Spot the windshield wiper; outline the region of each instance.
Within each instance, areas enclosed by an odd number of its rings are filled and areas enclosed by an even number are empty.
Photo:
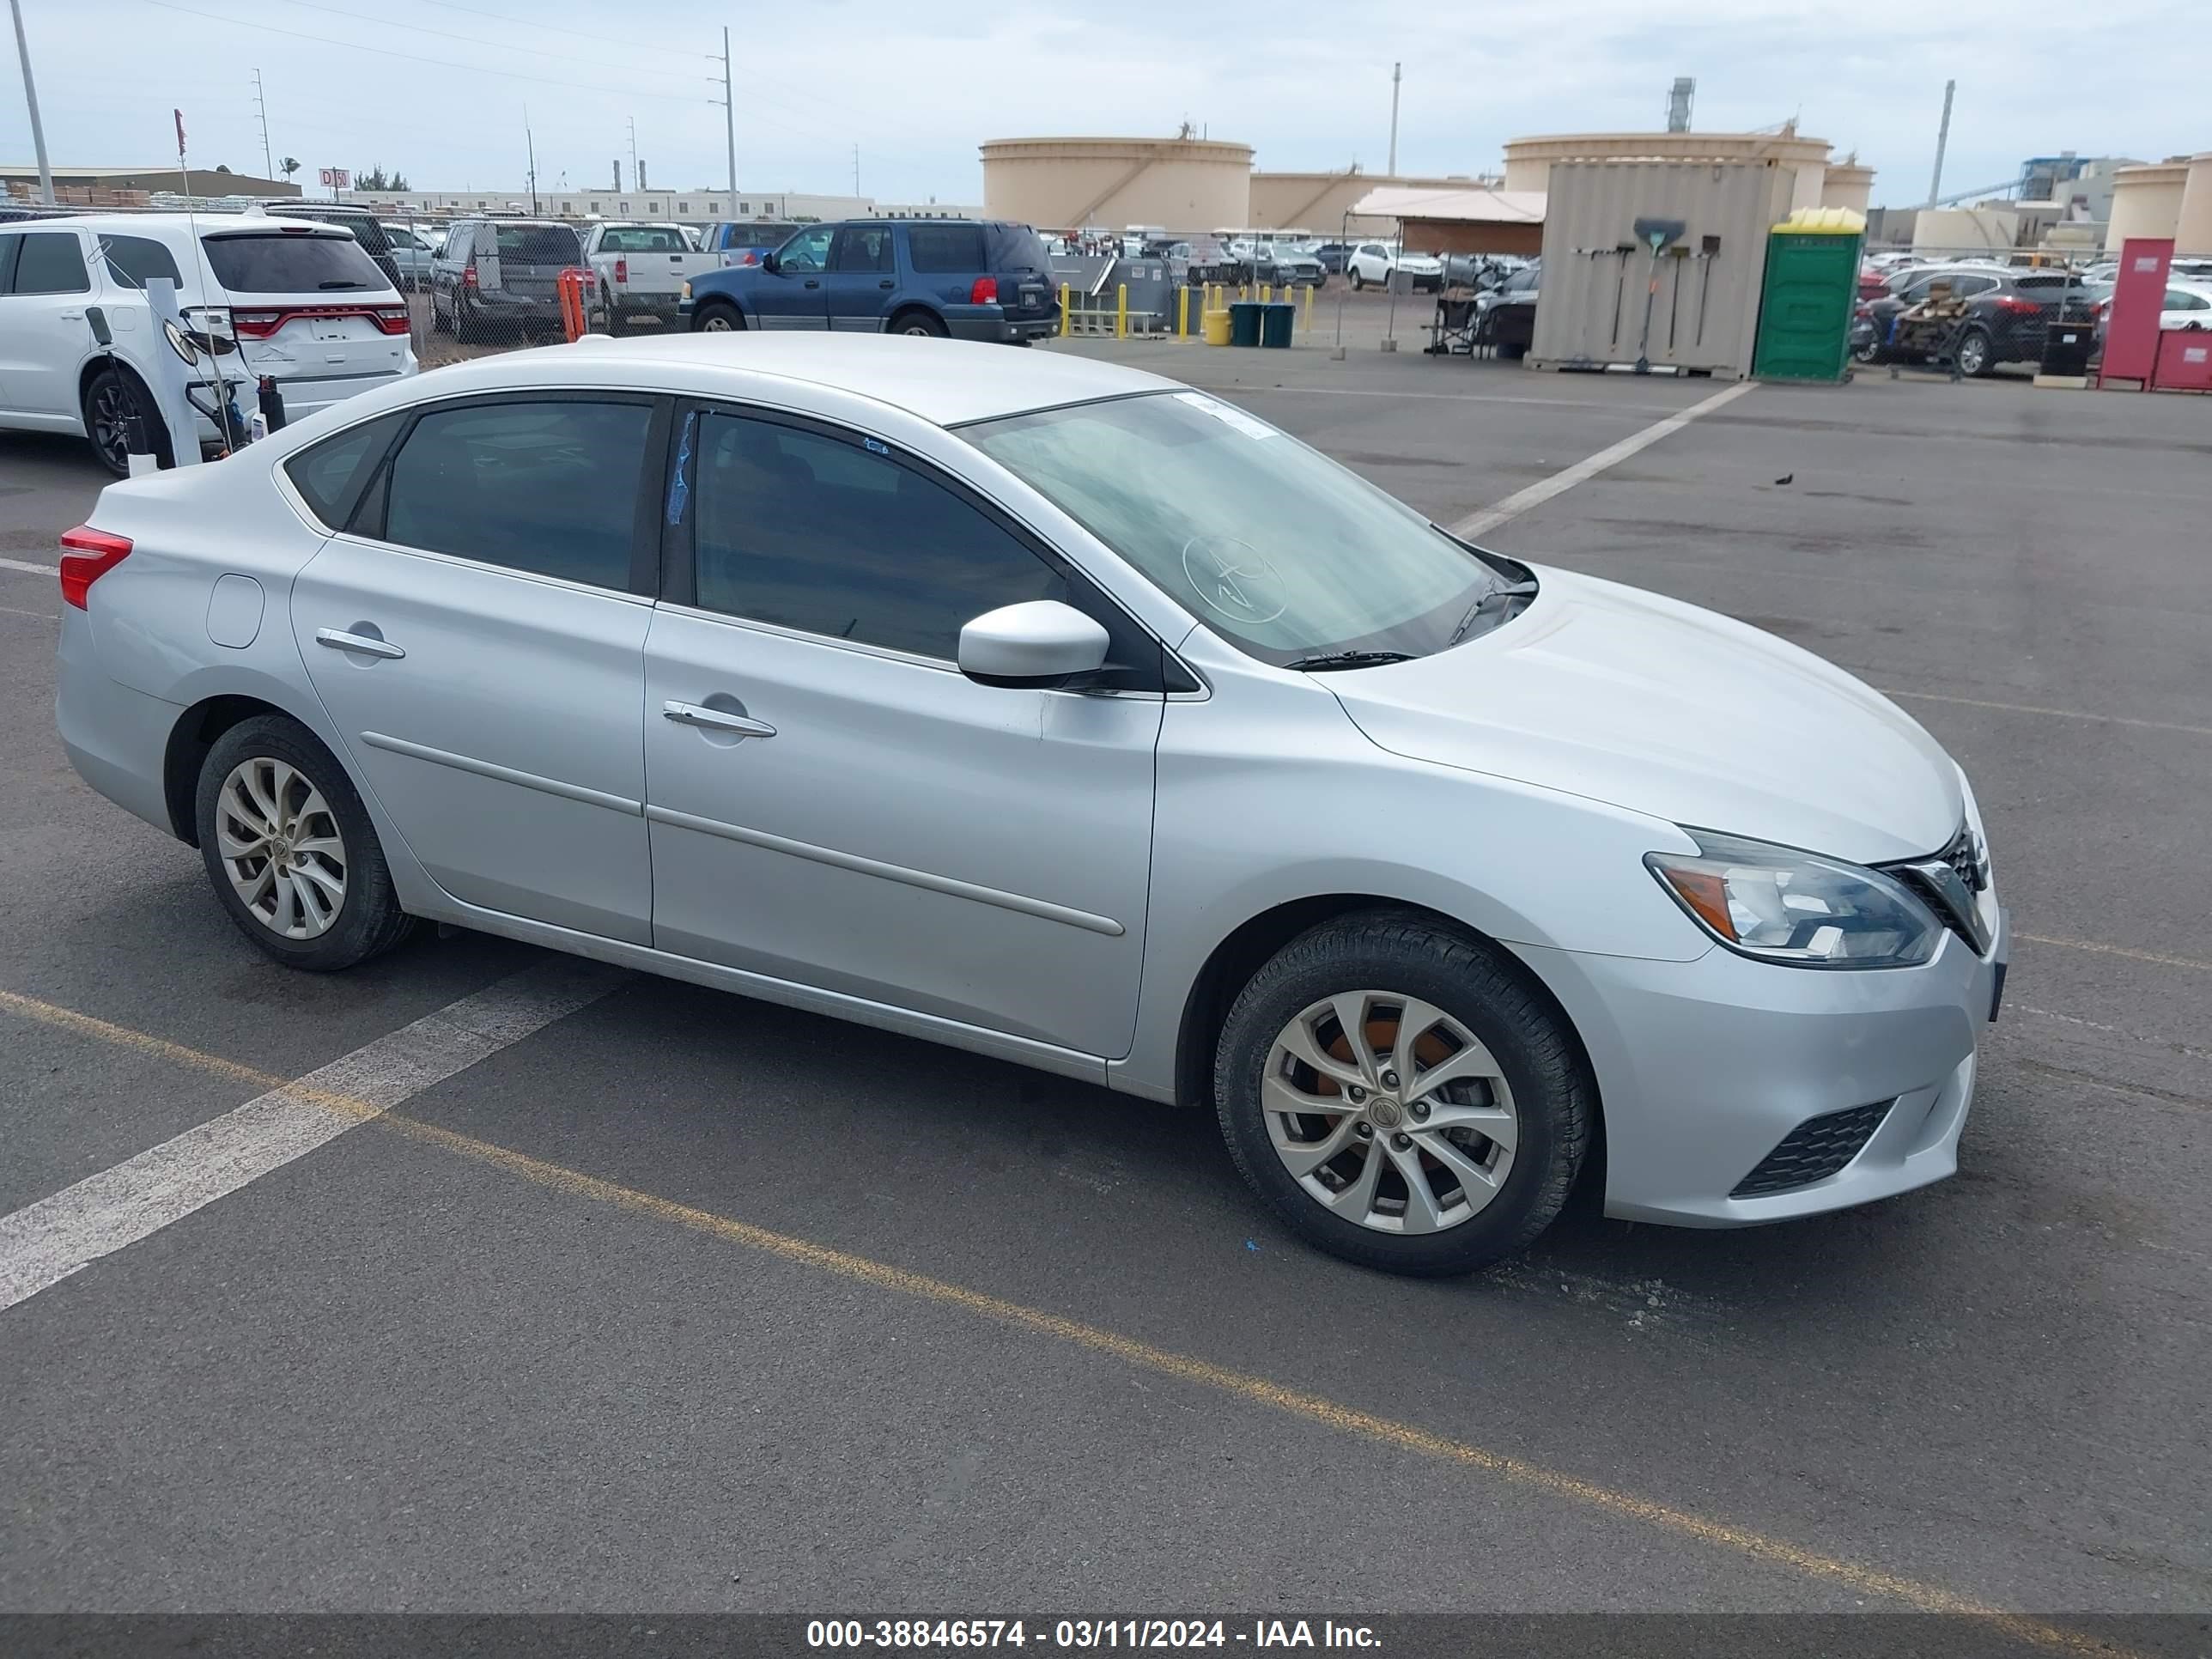
[[[1284,665],[1290,669],[1302,671],[1324,671],[1361,667],[1413,660],[1413,653],[1388,650],[1348,650],[1320,653],[1298,659]]]
[[[370,286],[365,283],[349,279],[328,279],[319,283],[318,287],[319,290],[349,289],[358,289]]]
[[[1448,639],[1447,647],[1461,642],[1481,618],[1492,611],[1510,604],[1514,600],[1533,598],[1540,586],[1534,578],[1518,582],[1504,582],[1487,590],[1464,615]]]

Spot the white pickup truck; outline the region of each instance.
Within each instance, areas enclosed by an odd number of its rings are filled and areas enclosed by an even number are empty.
[[[679,227],[674,224],[603,223],[591,228],[585,243],[585,257],[596,278],[588,307],[603,313],[609,332],[620,333],[635,319],[650,315],[664,327],[676,327],[683,288],[692,277],[720,267],[720,255],[694,251]]]

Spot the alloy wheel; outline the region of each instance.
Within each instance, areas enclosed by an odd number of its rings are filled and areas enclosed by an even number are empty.
[[[1461,1224],[1489,1206],[1506,1184],[1518,1140],[1518,1118],[1510,1088],[1495,1058],[1462,1023],[1433,1005],[1401,994],[1369,988],[1336,994],[1306,1007],[1279,1033],[1268,1054],[1260,1097],[1270,1140],[1286,1170],[1310,1197],[1334,1214],[1375,1231],[1399,1234],[1435,1233]]]
[[[730,319],[717,310],[703,318],[699,325],[699,331],[707,332],[733,331]]]
[[[222,867],[242,905],[264,926],[283,938],[301,941],[319,938],[336,922],[347,893],[348,854],[336,817],[311,778],[285,761],[265,756],[252,757],[234,767],[225,778],[216,804],[216,834]]]
[[[1978,376],[1987,366],[1990,347],[1986,337],[1977,331],[1966,335],[1960,342],[1957,349],[1958,366],[1961,373],[1968,376]]]
[[[126,471],[128,467],[128,417],[132,411],[129,392],[119,375],[112,373],[103,376],[92,398],[91,438],[94,447],[113,471]]]

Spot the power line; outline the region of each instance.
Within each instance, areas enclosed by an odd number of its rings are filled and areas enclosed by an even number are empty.
[[[458,64],[451,61],[356,43],[332,40],[327,37],[212,13],[167,0],[143,0],[145,4],[239,27],[253,28],[306,41],[324,47],[337,46],[475,75],[483,75],[631,97],[662,95],[663,89],[612,87],[603,83],[586,83],[471,64]]]
[[[386,17],[362,13],[321,3],[317,0],[288,0],[288,3],[381,27],[395,27],[457,41],[483,46],[499,51],[518,51],[563,62],[581,64],[594,67],[629,68],[632,66],[604,64],[599,60],[551,52],[513,43],[453,33],[422,26],[395,21]],[[639,66],[639,72],[651,74],[660,72]],[[708,81],[714,77],[698,76],[701,81]]]

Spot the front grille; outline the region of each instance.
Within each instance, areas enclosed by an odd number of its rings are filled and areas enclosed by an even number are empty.
[[[1990,887],[1990,873],[1986,849],[1970,827],[1964,823],[1945,848],[1929,857],[1903,864],[1881,866],[1928,902],[1936,915],[1979,954],[1989,945],[1973,896]]]
[[[1769,1194],[1803,1187],[1836,1174],[1856,1157],[1877,1129],[1894,1103],[1892,1099],[1810,1118],[1794,1129],[1731,1191],[1730,1197],[1741,1198]]]

